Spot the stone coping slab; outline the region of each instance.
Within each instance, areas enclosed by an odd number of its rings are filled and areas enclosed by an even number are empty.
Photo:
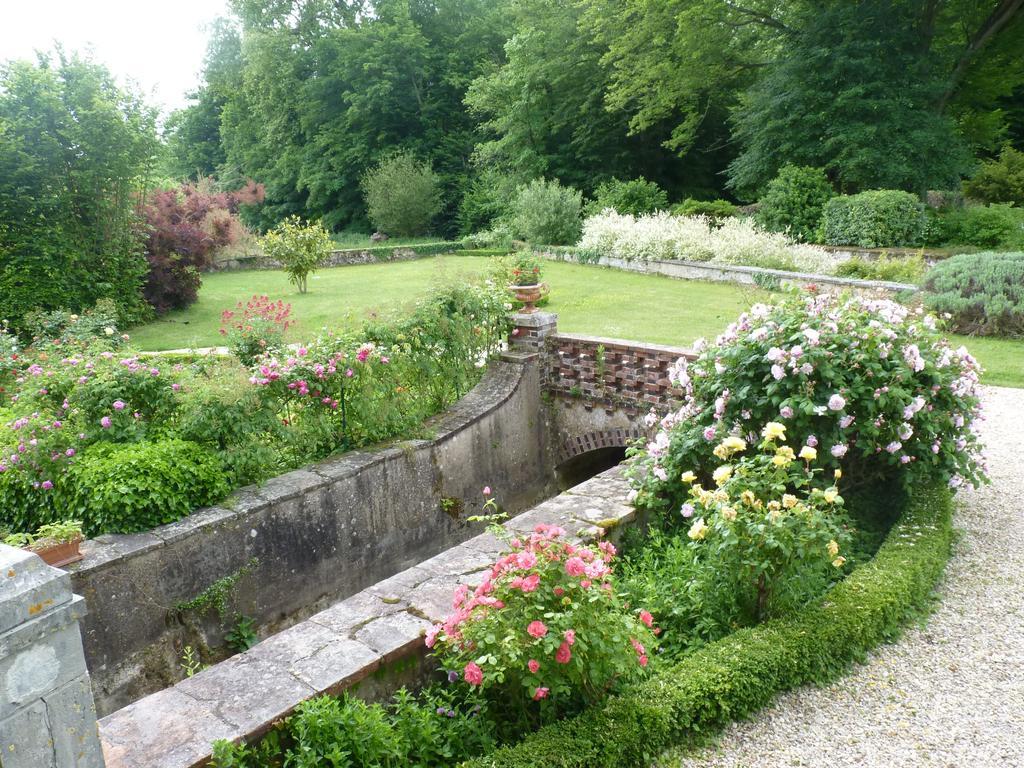
[[[261,642],[249,650],[115,712],[100,721],[99,727],[107,768],[190,768],[203,765],[210,759],[212,742],[217,739],[244,740],[256,738],[305,700],[323,693],[338,693],[369,677],[383,665],[424,652],[423,637],[430,624],[443,620],[449,612],[456,584],[475,586],[505,546],[491,533],[483,533],[382,581]],[[539,522],[562,525],[573,540],[590,538],[597,534],[596,524],[614,526],[634,520],[635,510],[625,502],[629,487],[620,467],[610,469],[510,520],[508,529],[528,532]]]

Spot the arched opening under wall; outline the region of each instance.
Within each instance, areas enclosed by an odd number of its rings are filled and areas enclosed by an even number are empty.
[[[625,447],[619,446],[608,446],[585,452],[569,458],[556,467],[556,475],[559,489],[563,491],[575,486],[620,463],[625,459]]]

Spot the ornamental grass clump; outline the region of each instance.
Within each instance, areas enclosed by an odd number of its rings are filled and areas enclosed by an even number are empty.
[[[510,551],[499,559],[475,591],[463,586],[455,593],[452,615],[428,632],[426,644],[434,649],[441,663],[468,683],[518,711],[525,711],[533,724],[602,699],[621,685],[643,677],[657,642],[650,613],[622,603],[616,591],[612,564],[617,551],[610,542],[579,546],[566,541],[563,528],[540,524],[530,534],[510,539]]]
[[[896,480],[909,489],[922,482],[941,482],[953,487],[984,482],[985,472],[976,427],[981,412],[978,388],[980,367],[964,346],[955,349],[935,332],[935,318],[890,301],[812,294],[775,306],[755,305],[690,363],[681,358],[669,376],[683,393],[683,408],[663,418],[655,438],[634,456],[631,470],[638,505],[677,516],[690,493],[680,477],[691,470],[703,484],[712,479],[715,446],[731,435],[753,443],[770,421],[782,424],[795,453],[812,448],[826,472],[841,468],[845,488]],[[648,421],[653,428],[658,419],[652,413]]]

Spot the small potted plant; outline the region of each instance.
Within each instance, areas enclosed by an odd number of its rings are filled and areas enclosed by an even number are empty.
[[[510,288],[515,295],[516,300],[524,304],[523,313],[532,313],[537,311],[535,304],[542,296],[541,271],[539,262],[535,257],[528,255],[522,255],[517,258],[512,268],[512,284]]]
[[[41,525],[34,535],[26,533],[12,533],[4,538],[3,543],[32,551],[37,554],[49,565],[56,567],[67,565],[84,559],[78,548],[83,538],[81,521],[71,520]]]

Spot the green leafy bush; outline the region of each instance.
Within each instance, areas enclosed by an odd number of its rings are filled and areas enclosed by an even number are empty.
[[[506,218],[517,192],[517,185],[514,177],[487,169],[473,179],[465,189],[456,217],[460,233],[464,236],[470,236],[496,227],[502,219]]]
[[[871,248],[919,245],[923,242],[926,230],[927,219],[923,204],[913,194],[895,190],[872,190],[855,195],[834,197],[825,204],[822,215],[822,227],[823,243],[831,245],[848,245]]]
[[[1006,144],[997,159],[984,162],[974,176],[964,184],[964,194],[971,199],[986,203],[1012,203],[1024,209],[1024,153]]]
[[[145,530],[186,517],[197,507],[217,502],[229,490],[222,473],[221,463],[214,453],[194,443],[174,439],[155,442],[119,445],[105,444],[93,446],[72,464],[62,484],[66,495],[68,513],[81,519],[87,535],[92,536],[106,532],[132,532]]]
[[[961,333],[1018,337],[1024,336],[1024,252],[993,253],[983,252],[955,256],[938,263],[928,273],[924,282],[925,303],[932,311],[951,314],[951,325]]]
[[[442,208],[440,180],[429,164],[418,160],[411,152],[400,152],[383,159],[363,175],[361,182],[369,219],[378,230],[393,236],[420,236],[429,233],[433,220]]]
[[[778,693],[804,685],[831,681],[878,644],[895,638],[908,618],[927,608],[934,587],[948,560],[952,538],[952,496],[946,489],[920,485],[874,558],[806,607],[789,617],[772,620],[753,628],[742,629],[691,653],[679,662],[659,669],[648,679],[577,716],[547,726],[518,743],[466,762],[463,768],[533,768],[539,764],[556,768],[588,768],[592,766],[642,767],[667,748],[705,735],[768,704]]]
[[[755,219],[761,226],[771,231],[787,233],[797,241],[806,242],[815,240],[825,204],[835,195],[834,190],[823,169],[803,166],[785,165],[768,185],[759,203]]]
[[[399,768],[403,766],[422,768],[447,768],[469,757],[484,753],[495,745],[494,723],[487,717],[484,700],[472,695],[460,695],[453,690],[431,685],[415,696],[402,688],[387,705],[369,704],[348,694],[341,697],[323,696],[304,701],[284,722],[253,747],[222,741],[214,743],[212,768],[264,768],[281,764],[298,768],[321,768],[328,765],[349,768]]]
[[[329,257],[333,248],[333,242],[330,235],[320,222],[304,224],[298,216],[292,216],[282,221],[279,225],[260,239],[260,244],[266,256],[280,263],[292,283],[296,285],[300,293],[306,293],[308,275],[312,272]]]
[[[554,245],[570,245],[578,241],[582,227],[582,194],[573,188],[561,186],[558,182],[538,179],[520,187],[511,209],[509,223],[514,235],[535,244]]]
[[[927,266],[922,256],[918,254],[911,256],[889,256],[884,254],[874,259],[856,256],[838,265],[835,272],[837,276],[866,280],[897,282],[914,284],[918,282],[926,272]]]
[[[702,215],[713,219],[717,219],[733,217],[739,215],[739,208],[734,204],[726,200],[720,199],[707,201],[688,198],[672,207],[671,213],[677,216],[697,216]]]
[[[641,177],[627,181],[614,179],[601,183],[595,191],[595,199],[586,204],[587,215],[593,215],[610,208],[621,214],[642,215],[668,209],[668,195],[658,184]]]
[[[975,205],[944,210],[932,219],[928,240],[935,245],[964,245],[982,248],[1024,248],[1024,208],[1019,208],[1009,203],[983,206]]]

